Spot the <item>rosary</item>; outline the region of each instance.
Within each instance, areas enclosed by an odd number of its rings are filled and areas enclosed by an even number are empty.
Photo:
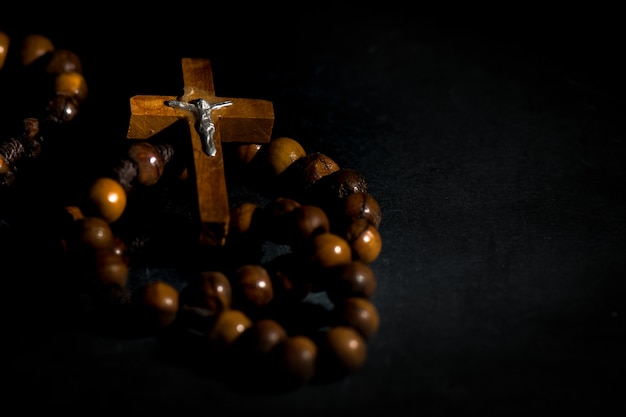
[[[379,315],[372,301],[377,285],[371,265],[381,253],[381,211],[364,178],[358,171],[340,167],[333,159],[319,152],[307,153],[301,144],[291,137],[271,137],[274,118],[272,103],[264,100],[219,97],[215,95],[211,63],[208,59],[182,58],[183,94],[179,97],[140,95],[130,97],[130,118],[126,145],[107,168],[86,182],[85,190],[61,192],[54,239],[57,253],[77,294],[87,300],[94,325],[118,335],[158,335],[180,355],[194,355],[226,378],[269,387],[290,388],[317,381],[337,380],[358,370],[366,363],[368,343],[379,329]],[[0,80],[4,86],[9,66],[22,73],[30,88],[39,88],[43,99],[25,113],[16,128],[9,124],[7,137],[0,137],[0,200],[3,206],[20,203],[12,198],[39,162],[61,145],[64,133],[80,120],[82,107],[89,96],[79,57],[69,50],[57,48],[48,37],[34,33],[16,41],[0,30]],[[189,239],[167,243],[186,248],[185,282],[179,285],[160,278],[143,282],[135,281],[133,271],[141,268],[151,245],[140,228],[150,209],[165,203],[157,194],[163,190],[191,190],[192,211]],[[234,201],[232,189],[240,185],[264,197],[255,201]],[[271,245],[276,256],[268,258],[266,248]]]

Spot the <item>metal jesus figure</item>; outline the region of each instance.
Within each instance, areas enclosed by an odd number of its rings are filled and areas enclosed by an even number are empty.
[[[215,126],[211,118],[211,111],[232,105],[232,101],[226,101],[210,104],[205,100],[201,98],[189,102],[185,102],[176,100],[169,100],[164,103],[170,107],[177,108],[189,111],[194,114],[196,122],[196,130],[201,138],[203,151],[210,156],[215,156],[216,152],[216,149],[213,137],[214,136]]]

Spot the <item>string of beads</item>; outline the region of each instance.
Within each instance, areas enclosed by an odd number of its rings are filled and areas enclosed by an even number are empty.
[[[93,179],[85,191],[64,203],[60,214],[59,253],[74,288],[89,300],[89,317],[103,329],[121,335],[159,335],[177,356],[194,357],[194,365],[255,386],[291,388],[309,382],[342,377],[362,367],[366,360],[368,344],[377,332],[381,321],[372,300],[378,283],[371,267],[383,248],[379,231],[382,213],[363,176],[355,170],[340,167],[333,159],[321,153],[308,153],[297,140],[283,135],[263,145],[223,144],[230,186],[236,187],[239,180],[261,191],[265,198],[232,203],[226,245],[217,248],[195,247],[181,269],[186,281],[180,284],[158,279],[142,282],[134,272],[143,270],[142,257],[150,240],[137,235],[138,226],[158,201],[150,190],[183,189],[190,183],[184,163],[180,163],[180,151],[169,141],[130,141],[109,168]],[[39,158],[49,126],[71,123],[88,94],[79,58],[71,51],[56,49],[47,37],[33,34],[22,41],[22,65],[34,78],[38,74],[54,85],[40,115],[24,118],[23,132],[3,142],[0,151],[0,185],[8,189],[18,181],[22,162]],[[3,66],[10,38],[0,31],[0,70]]]

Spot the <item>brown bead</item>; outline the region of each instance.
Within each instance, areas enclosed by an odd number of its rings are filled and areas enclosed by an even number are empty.
[[[107,221],[99,217],[85,217],[76,221],[79,242],[89,248],[97,250],[111,248],[114,242],[114,238],[113,233]]]
[[[28,66],[43,55],[54,50],[55,48],[53,43],[48,37],[38,34],[30,34],[23,39],[21,53],[21,62],[23,66]]]
[[[262,144],[241,144],[243,145],[238,145],[236,149],[236,153],[238,160],[242,165],[247,166],[251,164],[253,160],[257,155],[262,147]]]
[[[294,139],[287,137],[279,137],[273,139],[266,145],[264,150],[266,153],[267,163],[270,170],[274,175],[278,176],[293,163],[297,160],[305,156],[306,152],[300,143]]]
[[[111,178],[105,177],[101,177],[93,182],[88,192],[85,203],[84,212],[94,216],[98,216],[110,223],[112,223],[119,219],[125,210],[127,199],[125,191],[119,182]]]
[[[129,147],[127,154],[130,160],[134,163],[137,170],[135,181],[142,186],[151,186],[157,183],[160,178],[161,178],[165,164],[162,156],[152,144],[144,141],[134,141]]]
[[[10,43],[10,39],[8,35],[4,32],[0,31],[0,70],[2,69],[5,63]]]
[[[318,349],[315,343],[308,337],[301,335],[295,335],[288,338],[275,348],[278,359],[277,369],[279,376],[283,378],[285,383],[290,385],[294,384],[297,385],[305,383],[313,379],[315,375]]]
[[[320,207],[311,205],[302,205],[291,211],[291,217],[293,217],[293,225],[289,228],[292,230],[291,234],[293,243],[298,243],[308,239],[316,235],[329,232],[330,226],[329,220],[325,212]]]
[[[254,309],[262,307],[268,304],[272,301],[274,293],[270,276],[267,270],[263,266],[254,264],[249,264],[239,267],[235,272],[236,292],[239,296],[239,300],[244,308],[250,308]]]
[[[249,328],[253,323],[247,315],[240,310],[234,309],[222,311],[217,318],[210,331],[208,337],[214,347],[221,350],[229,346]]]
[[[328,270],[327,292],[329,297],[336,302],[344,298],[357,296],[358,297],[371,298],[374,294],[377,286],[377,282],[373,270],[368,264],[355,260]]]
[[[252,326],[248,328],[243,336],[247,345],[246,347],[256,354],[267,354],[275,347],[286,340],[288,336],[286,331],[283,326],[273,319],[261,319],[254,322]]]
[[[382,214],[380,207],[376,199],[369,193],[356,192],[348,195],[342,200],[341,209],[341,216],[349,222],[355,219],[363,218],[370,222],[374,227],[378,228],[381,222]]]
[[[367,356],[367,346],[365,341],[358,331],[348,326],[334,326],[327,331],[322,341],[322,346],[325,361],[327,366],[335,371],[353,372],[363,366]]]
[[[323,207],[338,207],[343,199],[353,193],[368,193],[368,185],[363,175],[354,169],[343,168],[324,177],[318,181],[310,188],[309,197],[313,202]]]
[[[84,77],[80,72],[73,71],[71,72],[65,72],[57,74],[54,81],[54,88],[57,95],[64,95],[76,98],[79,102],[83,102],[86,98],[88,93],[87,83]]]
[[[114,253],[119,256],[121,261],[125,263],[128,267],[130,264],[129,251],[128,247],[122,238],[118,237],[119,236],[114,236],[113,240],[113,244],[111,249]]]
[[[354,258],[360,260],[365,263],[370,263],[377,259],[382,249],[382,240],[379,231],[369,222],[365,219],[355,219],[348,227],[346,234],[346,239],[350,244]]]
[[[48,101],[46,105],[46,111],[45,120],[49,122],[61,124],[72,121],[77,115],[79,111],[79,103],[76,97],[60,94],[56,94],[53,98]]]
[[[282,180],[285,186],[294,190],[300,190],[303,192],[322,178],[335,172],[340,169],[339,165],[331,158],[326,155],[319,152],[315,152],[304,156],[293,163],[284,173]]]
[[[4,156],[0,154],[0,175],[2,175],[7,174],[10,170],[10,165],[8,161],[4,158]]]
[[[272,280],[274,291],[274,301],[288,303],[294,301],[301,301],[305,296],[311,292],[312,286],[309,272],[305,264],[300,257],[292,252],[287,252],[272,259],[266,266]]]
[[[45,55],[47,62],[45,66],[45,72],[49,74],[57,74],[67,72],[73,72],[82,73],[82,64],[77,54],[69,50],[63,49],[56,49]]]
[[[165,327],[171,325],[175,320],[179,306],[179,294],[177,289],[164,281],[156,280],[148,283],[139,289],[138,294],[136,299],[141,307],[148,324],[157,327]]]
[[[230,308],[232,303],[232,291],[231,284],[225,274],[219,271],[202,271],[199,275],[199,279],[191,282],[190,285],[181,291],[181,303],[190,306],[209,310],[212,314],[218,314]]]
[[[349,326],[355,329],[366,339],[372,338],[378,330],[380,321],[378,311],[371,301],[365,298],[359,297],[348,297],[341,302],[336,308],[336,312],[338,317],[339,322],[343,325]]]
[[[120,287],[125,287],[127,283],[129,275],[129,270],[128,265],[123,256],[112,247],[111,248],[103,249],[96,252],[96,275],[99,283],[105,285],[114,285]]]
[[[350,262],[352,258],[351,250],[350,246],[346,240],[340,236],[329,232],[316,235],[311,241],[311,253],[310,258],[312,263],[317,266],[324,268],[330,268]]]

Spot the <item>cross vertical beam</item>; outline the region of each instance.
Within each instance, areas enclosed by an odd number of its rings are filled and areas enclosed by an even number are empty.
[[[222,148],[222,142],[234,142],[263,144],[270,141],[274,119],[273,103],[265,100],[219,97],[215,94],[211,64],[208,59],[182,58],[182,64],[184,88],[183,95],[179,97],[152,95],[139,95],[131,97],[130,102],[131,116],[127,135],[128,139],[148,139],[181,119],[188,121],[192,144],[199,217],[201,228],[199,235],[199,244],[213,246],[224,245],[228,231],[230,208],[226,186]],[[201,98],[211,104],[226,101],[233,102],[230,106],[214,110],[212,117],[215,125],[214,140],[216,151],[215,156],[209,156],[203,151],[202,140],[196,128],[196,121],[192,112],[177,108],[169,107],[165,103],[171,100],[187,102]]]

